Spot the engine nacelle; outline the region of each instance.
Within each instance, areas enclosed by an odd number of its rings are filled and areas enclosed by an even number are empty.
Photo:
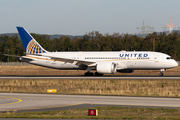
[[[116,64],[113,62],[107,62],[105,63],[98,63],[96,67],[96,71],[101,74],[114,74],[116,71]]]
[[[122,73],[133,73],[135,71],[130,69],[129,69],[126,69],[122,70],[117,70],[117,72]]]

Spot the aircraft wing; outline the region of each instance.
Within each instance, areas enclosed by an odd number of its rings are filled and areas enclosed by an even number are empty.
[[[76,66],[77,64],[78,66],[82,64],[84,65],[91,66],[95,66],[96,65],[96,61],[83,60],[79,59],[72,58],[58,57],[49,57],[54,60],[58,60],[63,61],[67,63],[71,63],[76,62]]]
[[[34,56],[38,56],[49,57],[49,58],[54,60],[54,61],[58,60],[56,61],[62,61],[66,63],[75,63],[73,62],[77,63],[75,64],[79,66],[83,64],[84,65],[91,66],[95,66],[96,65],[96,61],[83,60],[74,58],[59,57],[54,56],[42,55],[32,55]],[[25,59],[30,60],[34,60],[29,57],[23,56],[18,56],[14,55],[4,54],[6,56],[14,57],[18,59],[18,60]]]
[[[69,58],[56,56],[42,55],[42,56],[46,57],[50,57],[48,58],[55,60],[53,61],[59,60],[57,61],[62,61],[66,63],[72,63],[76,62],[76,65],[79,65],[77,66],[81,65],[94,66],[96,65],[96,61],[91,60],[93,61],[91,61],[83,59],[78,59],[71,57],[73,58]]]

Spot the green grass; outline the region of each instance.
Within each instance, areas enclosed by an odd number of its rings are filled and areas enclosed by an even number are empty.
[[[130,107],[132,108],[126,107],[117,107],[109,106],[105,106],[103,107],[95,107],[98,111],[98,116],[88,116],[88,108],[79,109],[63,110],[54,111],[36,112],[32,112],[14,113],[0,113],[0,118],[52,118],[71,119],[164,119],[170,120],[175,119],[180,119],[180,110],[178,109],[159,108],[136,108]]]

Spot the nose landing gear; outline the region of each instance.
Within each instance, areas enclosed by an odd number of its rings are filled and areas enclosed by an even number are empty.
[[[163,76],[164,74],[162,73],[166,70],[164,69],[160,69],[160,73],[159,76]]]
[[[163,74],[164,73],[160,72],[159,76],[163,76]]]

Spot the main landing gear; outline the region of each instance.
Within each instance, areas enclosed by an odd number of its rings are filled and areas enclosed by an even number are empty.
[[[95,76],[93,75],[98,76],[102,76],[104,75],[97,72],[95,72],[95,74],[92,72],[87,72],[83,74],[85,75],[83,76]]]
[[[97,72],[95,72],[95,76],[102,76],[104,75]]]
[[[84,76],[94,76],[93,72],[89,72],[93,69],[90,67],[89,66],[86,70],[88,71],[85,73],[84,72]]]
[[[94,76],[93,72],[87,72],[83,74],[85,75],[83,76]]]
[[[162,73],[166,70],[164,69],[160,69],[160,74],[158,75],[163,76],[164,74]]]
[[[95,72],[95,75],[93,72],[89,72],[93,69],[92,67],[88,67],[86,70],[88,71],[85,73],[84,72],[84,76],[95,76],[93,75],[98,76],[102,76],[104,75],[97,72]]]

